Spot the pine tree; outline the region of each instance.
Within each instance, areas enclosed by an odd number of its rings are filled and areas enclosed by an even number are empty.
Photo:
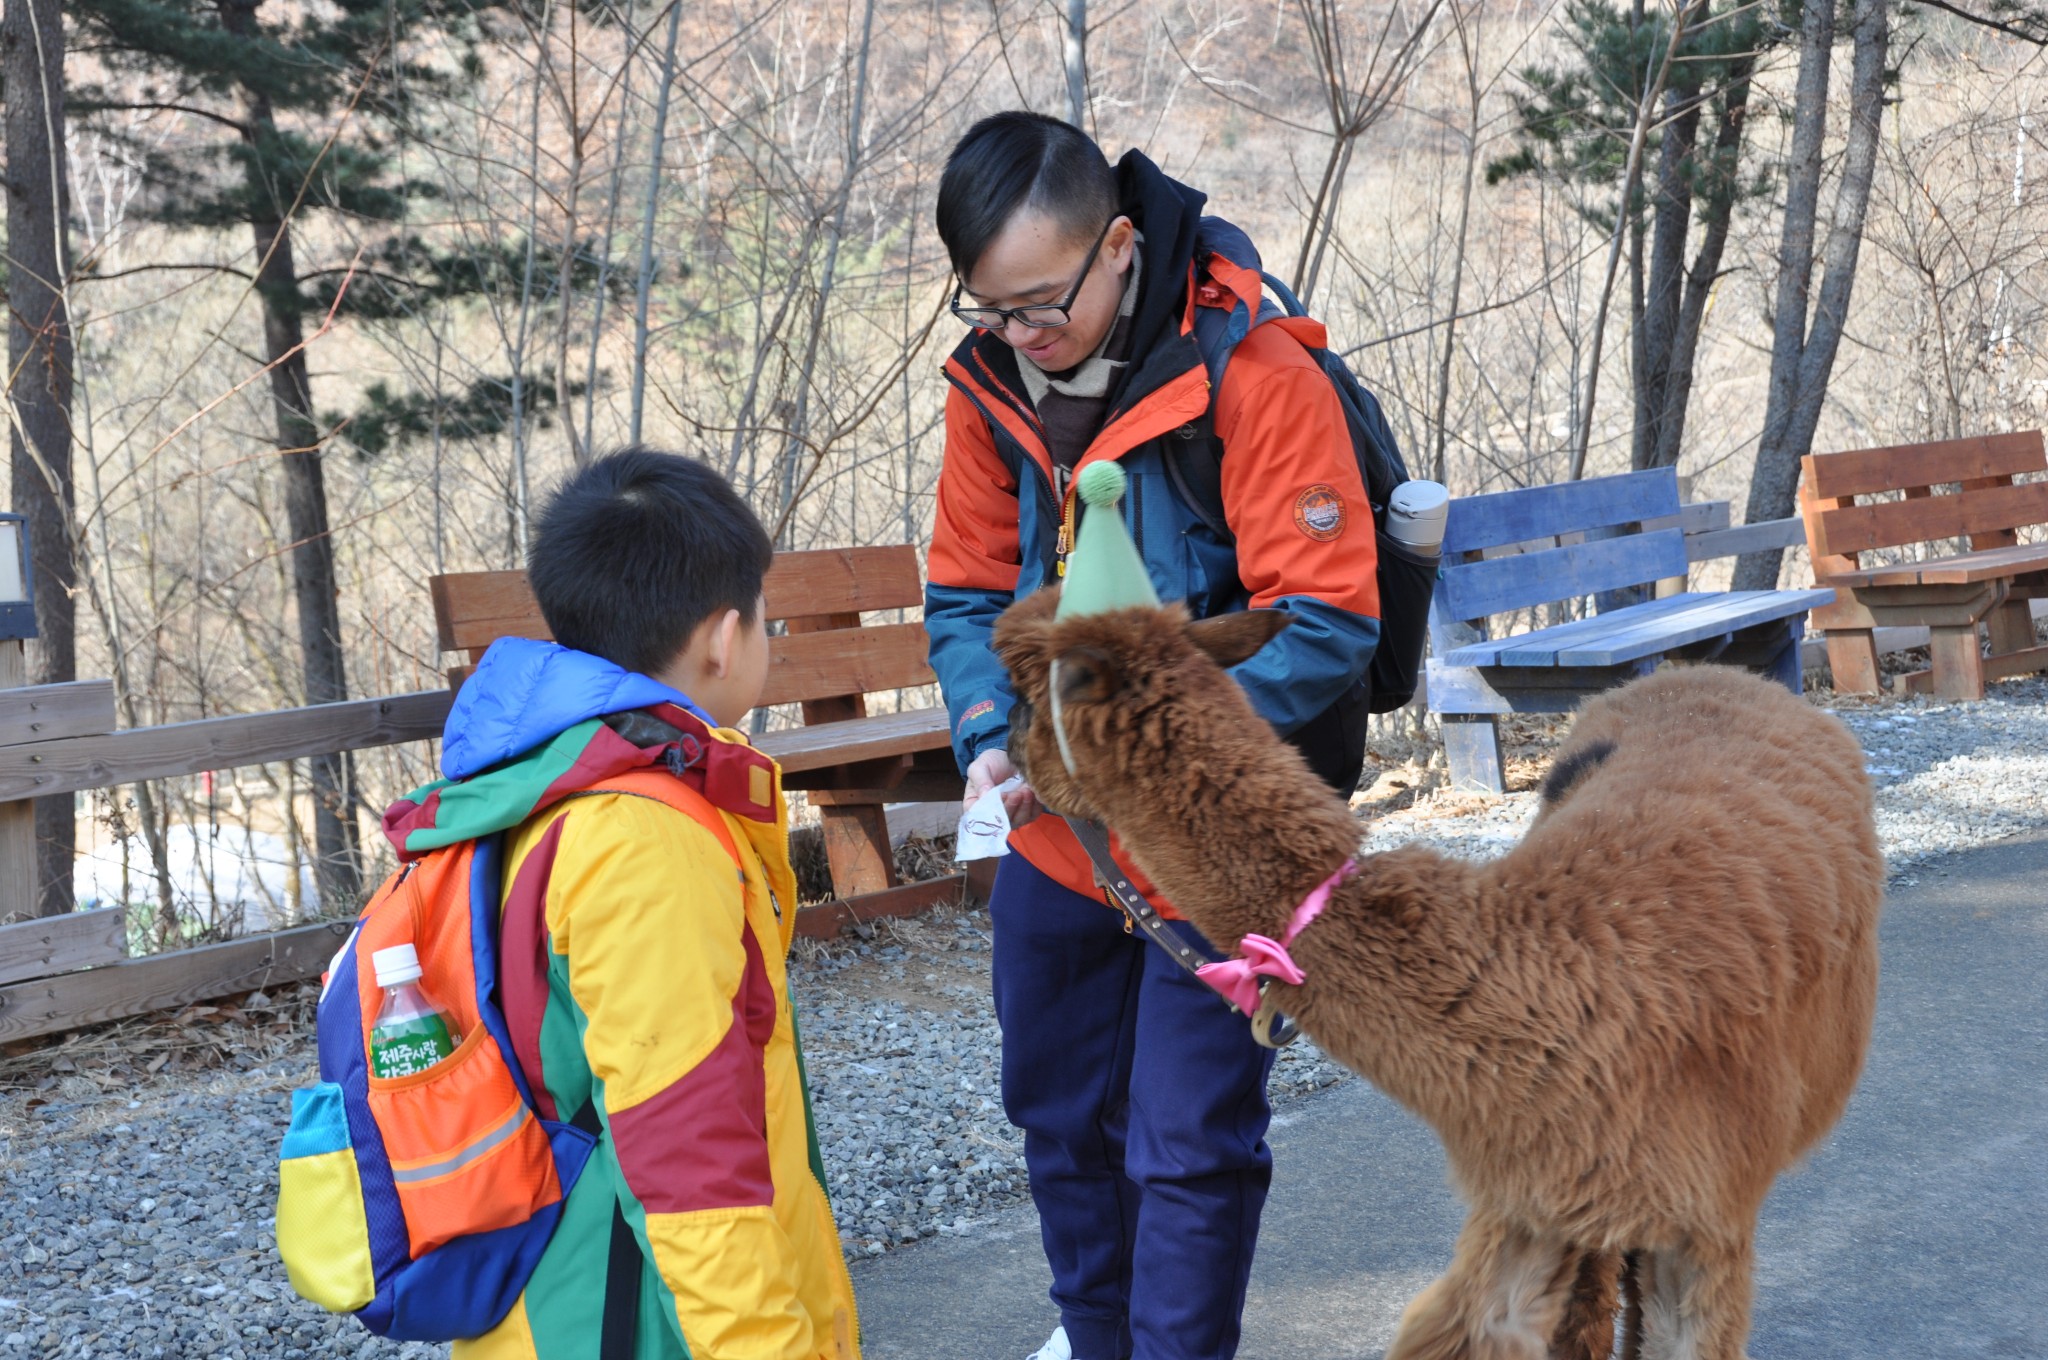
[[[1604,230],[1612,231],[1616,213],[1628,213],[1634,423],[1630,465],[1636,470],[1675,465],[1680,453],[1699,337],[1734,215],[1741,204],[1769,193],[1769,175],[1743,167],[1752,82],[1761,61],[1792,32],[1781,24],[1783,4],[1710,3],[1688,23],[1667,81],[1648,150],[1654,150],[1654,176],[1623,202],[1625,165],[1639,100],[1670,41],[1671,16],[1638,0],[1628,9],[1612,0],[1568,0],[1561,28],[1570,56],[1560,67],[1527,67],[1521,74],[1526,89],[1514,98],[1521,134],[1517,151],[1488,167],[1489,184],[1533,173],[1574,185],[1586,194],[1583,211]],[[1689,267],[1685,256],[1696,220],[1699,238]]]
[[[451,297],[447,280],[464,274],[459,262],[430,250],[404,229],[413,204],[435,190],[396,174],[393,150],[420,114],[421,101],[480,78],[485,6],[453,0],[339,0],[331,6],[299,7],[254,0],[72,0],[68,7],[81,41],[107,74],[96,86],[74,88],[73,111],[87,119],[142,110],[183,113],[185,136],[170,144],[130,144],[147,166],[146,216],[171,225],[249,231],[278,450],[283,477],[306,702],[317,704],[345,699],[347,680],[323,463],[324,438],[303,349],[309,321],[326,315],[349,261],[309,261],[294,226],[316,213],[349,218],[357,234],[382,232],[377,285],[342,298],[339,313],[389,314],[394,295],[416,287],[429,297]],[[351,760],[339,753],[312,761],[319,893],[328,911],[351,911],[360,893]],[[429,50],[454,54],[430,61],[414,54]],[[116,119],[106,118],[108,136],[122,135]]]

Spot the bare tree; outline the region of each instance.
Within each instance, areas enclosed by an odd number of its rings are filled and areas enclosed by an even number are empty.
[[[1834,0],[1804,0],[1792,142],[1778,260],[1779,275],[1774,304],[1771,372],[1764,421],[1748,496],[1747,523],[1785,517],[1793,513],[1800,460],[1810,449],[1847,317],[1881,134],[1890,20],[1888,0],[1855,0],[1852,17],[1853,54],[1848,129],[1830,229],[1820,263],[1824,273],[1816,294],[1813,283],[1831,52],[1835,38]],[[1770,589],[1777,583],[1783,550],[1769,549],[1740,557],[1734,575],[1735,589]]]
[[[57,683],[76,679],[76,560],[71,417],[74,354],[67,292],[69,191],[65,136],[64,26],[58,0],[7,0],[0,18],[0,80],[4,80],[7,211],[8,398],[13,506],[26,516],[34,583],[34,608],[39,636],[30,677],[32,683]],[[74,799],[68,795],[36,800],[37,908],[45,916],[71,911],[76,828]]]
[[[1329,244],[1337,232],[1339,204],[1358,141],[1387,113],[1425,57],[1434,49],[1429,40],[1444,0],[1425,0],[1414,14],[1396,0],[1387,10],[1364,56],[1362,70],[1347,43],[1346,9],[1336,0],[1296,0],[1314,59],[1331,139],[1317,187],[1313,193],[1291,287],[1304,304],[1313,296]]]
[[[1066,81],[1067,121],[1077,128],[1086,128],[1085,118],[1088,112],[1088,97],[1086,55],[1087,31],[1087,0],[1066,0],[1065,23],[1063,39],[1063,63]]]
[[[1643,156],[1656,111],[1682,43],[1686,27],[1706,0],[1678,0],[1669,38],[1649,84],[1635,104],[1635,117],[1623,177],[1621,210],[1617,212],[1604,279],[1596,307],[1586,379],[1586,394],[1581,407],[1579,428],[1568,476],[1575,481],[1583,474],[1591,443],[1606,321],[1620,257],[1634,214],[1629,210],[1639,186]]]

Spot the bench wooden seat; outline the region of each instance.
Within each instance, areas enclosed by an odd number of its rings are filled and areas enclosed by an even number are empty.
[[[1455,649],[1444,659],[1449,665],[1526,667],[1545,666],[1610,666],[1660,655],[1690,644],[1724,637],[1735,631],[1783,619],[1789,603],[1810,609],[1833,598],[1828,591],[1685,593],[1500,640],[1475,642]]]
[[[2048,670],[2048,647],[2037,647],[2028,600],[2048,597],[2048,544],[2021,544],[2018,530],[2048,526],[2048,481],[2017,482],[2016,477],[2048,471],[2042,433],[2038,430],[1923,444],[1808,455],[1802,462],[1800,502],[1817,583],[1837,588],[1840,598],[1813,619],[1823,631],[1837,692],[1874,693],[1881,687],[1873,629],[1917,625],[1930,628],[1930,668],[1898,678],[1899,689],[1955,699],[1981,699],[1987,680]],[[1921,561],[1864,563],[1862,554],[1901,548],[1916,549]],[[1942,553],[1937,545],[1967,539],[1968,552]],[[1988,633],[1991,656],[1983,656],[1979,628]]]
[[[923,623],[861,623],[862,612],[922,606],[923,592],[915,547],[900,546],[779,553],[764,584],[767,618],[785,625],[770,641],[770,665],[762,706],[800,704],[803,726],[759,734],[755,743],[781,763],[787,789],[804,791],[820,813],[834,890],[841,899],[852,899],[858,915],[887,914],[937,900],[960,887],[956,879],[904,887],[896,874],[884,807],[889,802],[957,801],[963,788],[951,751],[949,717],[942,707],[917,707],[870,715],[866,696],[933,684]],[[504,635],[547,640],[551,635],[521,571],[448,574],[432,578],[431,591],[442,650],[465,653],[467,662],[450,670],[451,684],[459,686],[491,643]]]
[[[1806,613],[1835,599],[1832,589],[1702,593],[1682,590],[1689,552],[1673,469],[1658,470],[1458,499],[1450,504],[1440,579],[1431,606],[1432,653],[1425,682],[1429,709],[1440,718],[1452,786],[1501,792],[1505,781],[1495,720],[1502,713],[1571,711],[1584,696],[1649,672],[1662,660],[1738,664],[1765,671],[1798,692],[1802,683],[1798,648]],[[1676,591],[1532,631],[1488,634],[1488,618],[1590,596],[1607,597],[1668,582]]]
[[[945,709],[921,708],[768,732],[755,739],[755,745],[775,758],[784,771],[786,788],[805,787],[799,776],[902,755],[935,750],[950,753],[950,721]],[[951,787],[944,792],[947,798],[957,798],[961,790]],[[949,776],[952,784],[961,783],[958,773]],[[900,792],[892,790],[892,798],[901,801]]]
[[[1979,583],[1984,581],[2048,570],[2048,546],[2021,545],[1868,569],[1831,574],[1828,579],[1836,586],[1896,586]]]

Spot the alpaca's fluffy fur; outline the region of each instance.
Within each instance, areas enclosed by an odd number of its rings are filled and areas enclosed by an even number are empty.
[[[1607,1355],[1622,1253],[1635,1263],[1644,1355],[1738,1360],[1749,1328],[1754,1219],[1771,1182],[1838,1119],[1860,1071],[1874,1009],[1882,867],[1860,750],[1842,725],[1775,685],[1724,667],[1664,671],[1587,703],[1562,751],[1530,833],[1498,861],[1474,864],[1414,846],[1367,858],[1291,950],[1308,979],[1277,998],[1321,1047],[1414,1111],[1438,1132],[1470,1214],[1448,1271],[1411,1303],[1388,1360],[1524,1360]],[[995,633],[1019,694],[1011,749],[1047,806],[1108,821],[1161,893],[1223,950],[1251,931],[1279,938],[1296,903],[1358,847],[1360,829],[1347,808],[1258,717],[1223,668],[1251,655],[1286,622],[1269,610],[1192,623],[1179,608],[1130,610],[1057,621],[1046,591],[1012,608]],[[1072,774],[1055,744],[1047,681],[1056,659]]]

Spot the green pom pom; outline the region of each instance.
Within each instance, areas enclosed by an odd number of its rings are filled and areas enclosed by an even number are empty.
[[[1077,480],[1077,488],[1080,496],[1090,507],[1110,507],[1117,503],[1125,489],[1126,475],[1118,464],[1106,461],[1093,464],[1081,472]]]

